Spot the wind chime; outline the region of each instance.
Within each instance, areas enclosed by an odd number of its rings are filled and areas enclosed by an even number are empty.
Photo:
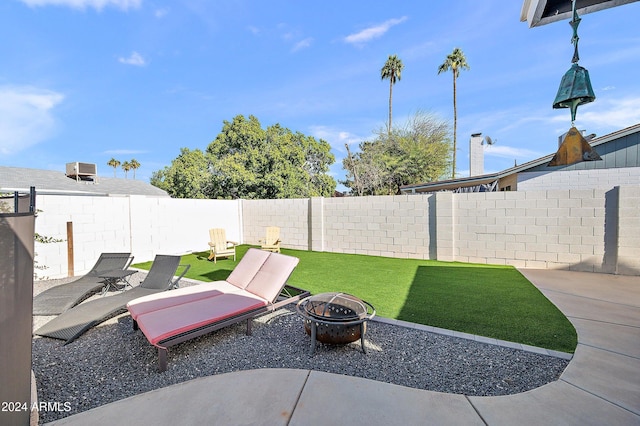
[[[596,97],[592,88],[588,71],[579,65],[578,43],[579,39],[577,30],[581,20],[576,12],[576,0],[572,0],[572,19],[569,23],[574,31],[571,41],[574,46],[574,51],[571,68],[563,75],[553,106],[554,109],[571,108],[571,128],[566,134],[564,140],[553,158],[547,166],[555,166],[568,165],[583,161],[601,160],[600,156],[588,143],[574,125],[577,109],[580,105],[593,102]]]

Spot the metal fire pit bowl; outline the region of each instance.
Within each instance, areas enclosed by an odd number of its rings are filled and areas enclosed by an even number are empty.
[[[296,307],[298,313],[304,320],[305,331],[311,336],[310,356],[314,354],[316,341],[327,344],[344,344],[353,342],[360,339],[362,350],[366,353],[364,338],[366,330],[366,322],[375,316],[375,308],[367,302],[346,293],[334,292],[330,293],[323,293],[305,298],[298,303]]]

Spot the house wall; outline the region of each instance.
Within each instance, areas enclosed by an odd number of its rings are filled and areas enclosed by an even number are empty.
[[[73,222],[75,274],[88,271],[102,251],[132,251],[136,261],[152,260],[154,255],[208,250],[208,228],[225,227],[228,239],[254,245],[263,237],[267,226],[280,226],[283,248],[396,257],[513,265],[517,267],[562,269],[640,275],[640,185],[601,189],[582,189],[453,194],[448,192],[414,195],[276,200],[192,200],[146,197],[84,197],[38,196],[38,207],[41,211],[36,221],[36,231],[45,236],[66,239],[66,222]],[[59,277],[67,275],[67,243],[36,244],[36,261],[49,269],[37,271],[39,277]]]
[[[640,130],[633,133],[600,143],[592,143],[591,145],[600,156],[602,160],[596,161],[584,161],[568,165],[548,167],[546,163],[538,165],[528,170],[534,172],[584,170],[597,170],[617,168],[629,168],[640,167]]]
[[[499,186],[500,190],[504,190],[508,187],[509,187],[509,191],[515,191],[519,189],[518,184],[518,179],[517,175],[513,174],[504,177],[499,180]]]
[[[518,191],[566,189],[588,189],[592,188],[601,189],[609,189],[615,186],[640,185],[640,167],[626,167],[624,168],[594,169],[590,170],[570,170],[548,171],[524,172],[517,175],[517,187]]]

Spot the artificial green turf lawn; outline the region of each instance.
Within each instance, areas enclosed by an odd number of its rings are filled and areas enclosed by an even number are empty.
[[[566,352],[573,353],[577,344],[577,336],[574,328],[564,315],[513,267],[507,266],[419,260],[283,249],[282,253],[300,258],[300,262],[288,282],[292,285],[308,290],[313,294],[336,291],[352,294],[372,304],[381,316]],[[225,280],[249,247],[245,245],[237,248],[238,259],[221,259],[215,264],[207,259],[208,251],[184,256],[181,262],[192,265],[186,277],[202,281]],[[148,270],[151,262],[134,265]]]

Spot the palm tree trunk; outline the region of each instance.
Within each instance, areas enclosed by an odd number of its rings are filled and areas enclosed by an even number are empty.
[[[389,105],[389,114],[388,131],[389,135],[391,133],[392,125],[392,92],[393,82],[391,78],[390,79],[390,86]]]
[[[457,140],[457,113],[456,90],[456,71],[454,68],[453,73],[453,96],[454,118],[453,141],[453,161],[452,174],[452,178],[455,179],[456,167]]]

